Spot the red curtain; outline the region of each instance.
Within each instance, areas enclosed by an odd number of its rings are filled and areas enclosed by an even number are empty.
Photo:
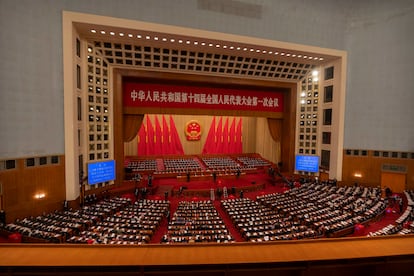
[[[158,116],[155,115],[155,125],[154,144],[154,154],[163,154],[164,152],[162,140],[162,133],[161,126],[158,119]]]
[[[235,138],[236,136],[236,143],[235,141],[236,146],[236,150],[235,153],[239,154],[243,153],[242,140],[242,118],[240,118],[236,129],[236,133]]]
[[[138,155],[147,155],[147,134],[145,126],[145,124],[141,124],[140,131],[139,129],[138,136]]]
[[[148,115],[147,116],[146,120],[147,128],[147,154],[150,155],[154,154],[154,135],[155,135],[153,126]]]
[[[162,126],[163,124],[162,131],[162,138],[163,150],[165,154],[172,154],[171,139],[170,130],[168,126],[167,122],[164,115],[162,117]]]
[[[235,124],[236,118],[233,118],[232,121],[229,131],[228,142],[228,153],[231,154],[236,153],[236,145],[235,128]]]
[[[171,115],[170,116],[170,125],[171,139],[171,143],[174,155],[175,154],[184,154],[184,151],[179,137],[177,132],[175,124]]]
[[[216,137],[215,122],[216,118],[214,116],[210,127],[209,132],[207,137],[203,148],[202,153],[205,154],[213,153],[215,150],[215,135]]]

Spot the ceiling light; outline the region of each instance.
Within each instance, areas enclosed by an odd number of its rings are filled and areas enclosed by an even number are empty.
[[[143,37],[141,35],[137,35],[137,38],[141,39]]]
[[[92,33],[96,33],[96,30],[92,29],[91,31]]]
[[[318,72],[319,71],[316,70],[312,71],[312,76],[316,77],[317,75],[318,77]]]
[[[119,33],[119,36],[123,37],[124,35],[124,33]]]
[[[162,38],[162,41],[166,42],[167,40],[167,38]]]
[[[101,34],[105,34],[107,32],[103,31],[100,31]]]
[[[132,38],[134,36],[132,34],[128,34],[128,37]]]
[[[158,37],[154,37],[154,40],[158,41],[159,38]]]
[[[152,37],[149,36],[144,37],[148,40]]]

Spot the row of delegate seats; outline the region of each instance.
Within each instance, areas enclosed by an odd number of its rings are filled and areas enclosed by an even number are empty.
[[[236,160],[245,167],[251,167],[255,168],[262,167],[270,166],[271,164],[271,163],[261,158],[255,157],[243,156],[239,156],[241,157],[237,157]]]
[[[175,158],[173,159],[164,159],[163,162],[164,166],[164,170],[167,172],[180,173],[185,173],[191,171],[202,171],[203,169],[199,161],[193,158]]]
[[[155,159],[144,159],[142,160],[137,160],[129,161],[126,167],[128,169],[133,171],[134,172],[141,172],[139,171],[146,172],[144,171],[152,172],[157,170],[157,163]]]
[[[239,164],[236,161],[229,157],[203,157],[202,160],[208,169],[213,170],[211,171],[230,170],[234,170],[241,169]]]
[[[292,239],[314,238],[318,235],[317,232],[301,224],[297,221],[292,220],[292,217],[286,217],[263,205],[256,201],[246,198],[241,198],[237,199],[232,199],[222,200],[221,203],[224,209],[230,217],[243,237],[248,241],[255,242],[279,240]]]
[[[404,202],[405,201],[407,202],[407,206],[400,216],[396,219],[395,223],[390,224],[376,231],[371,232],[367,235],[368,237],[377,236],[389,235],[400,234],[402,235],[407,234],[414,234],[414,200],[413,202],[414,195],[414,191],[411,190],[407,191],[406,189],[403,193]]]
[[[225,225],[223,220],[219,215],[213,204],[210,200],[204,201],[181,201],[177,209],[168,225],[168,231],[163,237],[161,243],[178,243],[207,242],[225,243],[234,241],[233,237],[230,235],[229,231]]]
[[[334,186],[317,183],[304,183],[302,186],[294,188],[283,194],[271,194],[258,196],[257,200],[277,211],[279,213],[292,216],[313,229],[328,235],[347,229],[352,229],[355,224],[364,222],[378,215],[385,210],[386,206],[385,202],[381,199],[380,194],[376,189],[369,190],[361,189],[358,187],[346,187],[338,188]],[[365,196],[371,195],[369,198],[360,198],[359,196],[365,193]]]
[[[25,237],[42,239],[46,242],[52,242],[59,243],[64,242],[72,236],[118,209],[128,204],[128,199],[114,198],[100,202],[95,205],[85,206],[81,209],[75,211],[71,210],[62,212],[56,212],[53,214],[45,214],[41,216],[26,218],[20,220],[18,219],[13,223],[8,224],[4,226],[5,230],[10,232],[19,233]]]
[[[107,217],[86,231],[81,232],[79,235],[72,236],[67,242],[72,243],[87,243],[110,244],[139,244],[148,243],[168,211],[170,203],[165,200],[140,200],[122,209]]]

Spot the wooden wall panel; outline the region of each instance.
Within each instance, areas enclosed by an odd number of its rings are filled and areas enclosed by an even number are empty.
[[[381,188],[386,189],[384,188],[389,187],[393,192],[398,193],[402,193],[406,188],[406,174],[400,173],[381,172]]]
[[[391,158],[375,157],[370,154],[367,156],[357,156],[347,155],[344,153],[343,161],[343,165],[342,180],[344,184],[351,184],[356,182],[364,185],[376,187],[381,185],[381,176],[382,172],[381,169],[383,164],[387,164],[404,165],[407,167],[407,173],[406,177],[407,185],[407,189],[414,189],[414,159],[405,159]],[[355,177],[355,173],[361,174],[361,177]]]
[[[65,198],[65,186],[64,157],[60,155],[60,164],[55,164],[39,165],[32,167],[25,167],[25,160],[21,159],[17,160],[17,169],[5,170],[0,172],[0,181],[3,187],[3,207],[6,213],[7,222],[12,222],[17,218],[21,218],[33,215],[38,215],[44,212],[51,212],[57,209],[61,209]],[[40,199],[35,199],[35,193],[44,193],[46,198]]]

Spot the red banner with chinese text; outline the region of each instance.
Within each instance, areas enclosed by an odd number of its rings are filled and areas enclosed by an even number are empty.
[[[154,84],[126,82],[123,85],[123,96],[124,106],[129,107],[158,107],[181,108],[194,108],[211,109],[234,110],[258,111],[273,112],[283,112],[283,93],[279,92],[274,92],[247,90],[242,90],[219,88],[198,87]]]

